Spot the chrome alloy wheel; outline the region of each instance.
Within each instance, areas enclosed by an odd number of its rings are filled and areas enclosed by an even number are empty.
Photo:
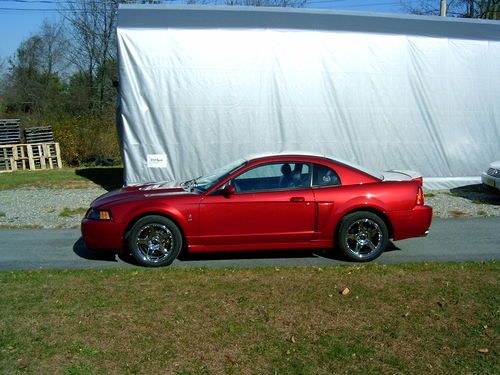
[[[345,245],[353,254],[355,256],[361,259],[365,258],[379,251],[383,241],[383,234],[381,229],[376,222],[368,218],[364,218],[353,222],[347,229],[347,234],[345,238]]]
[[[161,262],[168,257],[170,253],[174,248],[175,243],[173,234],[167,226],[155,223],[151,223],[142,227],[139,231],[136,242],[137,247],[145,259],[150,262],[157,263]]]

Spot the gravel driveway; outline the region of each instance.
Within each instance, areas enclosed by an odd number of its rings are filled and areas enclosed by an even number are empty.
[[[0,190],[0,228],[73,228],[79,226],[80,221],[91,202],[96,198],[107,191],[100,188],[72,189],[25,188],[20,189],[8,190]]]
[[[0,190],[0,228],[74,228],[79,226],[80,221],[86,210],[94,199],[107,191],[101,188],[71,189],[23,188],[22,189],[6,190]],[[442,218],[454,217],[495,216],[500,216],[500,194],[483,190],[479,184],[475,186],[455,189],[450,191],[426,192],[426,203],[434,208],[434,216]]]

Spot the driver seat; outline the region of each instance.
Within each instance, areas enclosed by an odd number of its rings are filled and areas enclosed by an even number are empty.
[[[287,163],[282,165],[281,170],[282,176],[280,177],[279,186],[280,188],[284,188],[289,187],[292,183],[292,171],[291,166]]]

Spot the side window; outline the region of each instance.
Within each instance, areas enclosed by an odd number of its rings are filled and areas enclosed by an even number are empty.
[[[233,179],[231,183],[237,192],[244,192],[267,191],[285,189],[293,189],[309,187],[310,165],[306,163],[295,163],[274,163],[262,165],[245,172]]]
[[[336,172],[328,167],[318,164],[314,164],[313,169],[313,186],[336,186],[341,184],[340,179]]]

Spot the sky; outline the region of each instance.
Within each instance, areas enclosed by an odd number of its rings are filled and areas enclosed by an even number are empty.
[[[0,62],[7,59],[14,54],[21,42],[37,32],[44,19],[51,21],[56,21],[60,20],[62,16],[58,9],[65,0],[0,0]],[[401,0],[308,0],[307,8],[322,8],[349,11],[371,12],[402,13]]]

